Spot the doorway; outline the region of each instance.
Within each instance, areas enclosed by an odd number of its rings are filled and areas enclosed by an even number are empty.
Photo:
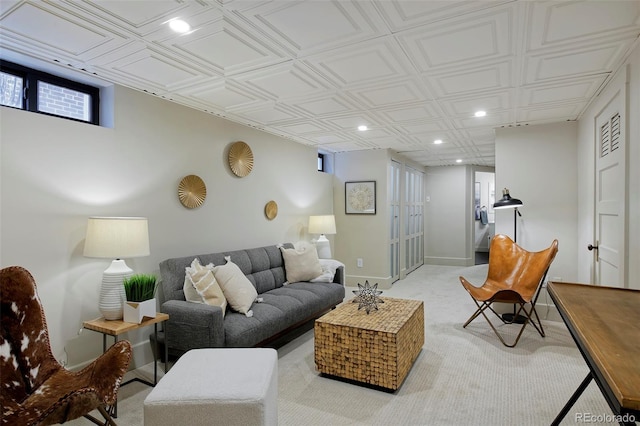
[[[483,264],[487,264],[489,260],[489,251],[491,239],[495,233],[495,215],[493,207],[495,200],[495,173],[484,171],[474,171],[474,186],[473,191],[474,198],[473,205],[474,227],[474,244],[473,249],[475,265]]]

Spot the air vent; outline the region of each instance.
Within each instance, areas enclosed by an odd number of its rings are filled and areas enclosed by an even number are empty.
[[[620,114],[616,113],[611,119],[611,151],[614,151],[619,148],[620,138],[621,134],[620,129]]]
[[[610,153],[610,148],[611,143],[610,134],[610,124],[608,120],[607,122],[602,125],[600,131],[600,157],[604,157]]]

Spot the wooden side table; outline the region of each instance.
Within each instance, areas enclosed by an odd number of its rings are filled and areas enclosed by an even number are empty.
[[[107,348],[107,335],[114,336],[114,343],[118,341],[118,335],[152,325],[154,326],[154,331],[156,346],[156,350],[154,354],[154,379],[153,383],[143,379],[137,378],[132,379],[122,384],[123,386],[133,381],[138,381],[153,387],[157,382],[157,360],[159,350],[157,336],[157,328],[158,324],[169,319],[169,314],[157,312],[155,318],[145,318],[140,324],[125,322],[121,320],[107,320],[102,317],[92,320],[83,322],[83,328],[98,332],[103,334],[103,353]],[[168,353],[168,345],[165,344],[165,373],[167,369]],[[166,331],[165,329],[165,343],[166,341]]]

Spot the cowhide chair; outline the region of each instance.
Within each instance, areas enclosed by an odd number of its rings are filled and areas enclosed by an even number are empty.
[[[0,338],[0,353],[2,424],[14,426],[29,425],[47,425],[61,423],[83,416],[97,424],[115,425],[111,417],[111,410],[116,401],[118,390],[123,376],[127,371],[131,355],[131,344],[125,340],[118,342],[87,367],[78,372],[72,372],[61,366],[52,354],[44,312],[37,294],[36,285],[32,276],[25,268],[14,266],[0,270],[1,333]],[[98,409],[105,420],[100,421],[88,413]]]

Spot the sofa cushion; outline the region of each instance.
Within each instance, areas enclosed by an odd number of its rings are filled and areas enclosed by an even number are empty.
[[[344,267],[345,265],[337,260],[331,259],[318,259],[322,269],[322,274],[314,279],[310,280],[310,282],[325,282],[329,283],[334,281],[336,270],[340,267]]]
[[[253,315],[251,308],[252,304],[257,298],[257,291],[253,285],[238,266],[231,260],[230,256],[225,257],[226,264],[213,267],[213,275],[220,286],[229,304],[233,310],[244,314],[248,317]]]
[[[320,276],[323,272],[319,262],[317,252],[313,246],[300,249],[289,249],[281,247],[282,254],[284,261],[286,274],[286,278],[289,283],[305,281],[309,281]]]

